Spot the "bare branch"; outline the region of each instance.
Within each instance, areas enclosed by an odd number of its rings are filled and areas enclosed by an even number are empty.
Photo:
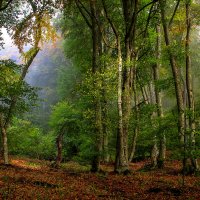
[[[102,38],[106,46],[112,49],[116,49],[116,45],[114,46],[109,45],[109,44],[104,35],[103,32],[101,32],[102,36]]]
[[[103,8],[107,19],[110,24],[113,31],[117,39],[119,37],[117,29],[112,21],[109,16],[108,13],[105,2],[105,0],[102,0]]]
[[[88,15],[91,17],[91,13],[87,10],[83,3],[79,0],[75,0],[79,2],[79,3]]]
[[[90,22],[85,14],[79,4],[81,2],[76,0],[75,2],[82,16],[90,29],[92,29],[92,26]],[[91,16],[90,14],[89,16]],[[84,10],[85,10],[85,9],[84,8]]]
[[[147,31],[150,21],[152,12],[154,5],[153,3],[152,6],[151,6],[149,14],[147,19],[146,26],[144,32],[144,37],[146,37]]]
[[[153,1],[147,4],[137,11],[137,15],[138,14],[147,7],[152,4],[156,3],[158,0],[153,0]]]

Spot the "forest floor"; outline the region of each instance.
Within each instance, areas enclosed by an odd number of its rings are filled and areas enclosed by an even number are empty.
[[[12,160],[12,164],[6,167],[2,164],[0,164],[0,199],[13,200],[18,199],[37,200],[68,200],[66,199],[73,200],[78,199],[83,200],[87,199],[90,200],[97,199],[124,200],[131,199],[135,200],[154,199],[165,200],[173,199],[200,200],[200,177],[190,176],[185,176],[185,187],[182,186],[182,176],[180,173],[181,163],[177,161],[168,161],[165,168],[162,170],[145,170],[145,165],[149,163],[144,161],[131,164],[131,174],[125,176],[121,175],[117,175],[112,172],[113,168],[111,165],[103,165],[102,167],[105,173],[94,174],[89,172],[89,167],[82,166],[74,162],[70,162],[63,165],[61,169],[55,169],[51,168],[48,162],[37,160],[13,157]]]

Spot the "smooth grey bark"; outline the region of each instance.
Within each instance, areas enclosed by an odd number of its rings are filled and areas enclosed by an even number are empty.
[[[117,36],[117,41],[118,59],[118,118],[119,116],[118,123],[117,144],[116,149],[115,171],[116,172],[118,173],[122,173],[128,170],[129,169],[128,158],[127,140],[125,137],[123,127],[123,117],[122,98],[122,66],[123,68],[122,59],[122,54],[121,49],[120,40]]]
[[[152,168],[158,167],[157,166],[158,163],[157,163],[159,152],[159,150],[157,144],[157,138],[155,135],[153,145],[151,153],[151,162]]]
[[[195,171],[199,170],[199,167],[197,159],[194,158],[194,155],[192,155],[192,152],[195,151],[195,131],[196,127],[195,120],[195,107],[193,90],[192,81],[192,70],[190,54],[190,49],[191,31],[191,16],[190,12],[191,8],[191,0],[186,0],[185,9],[186,7],[186,40],[185,45],[186,63],[186,84],[187,92],[188,98],[187,96],[188,102],[188,108],[190,112],[189,117],[188,115],[189,121],[190,139],[190,147],[189,147],[191,163]]]
[[[135,69],[133,73],[134,73],[133,82],[133,87],[134,99],[135,105],[134,109],[135,115],[135,122],[136,122],[135,124],[134,133],[132,141],[132,145],[130,150],[129,161],[130,162],[132,161],[135,155],[137,140],[137,139],[139,132],[139,108],[138,103],[139,103],[138,99],[138,95],[136,85],[137,78],[136,75],[137,66],[135,64]]]
[[[159,23],[156,27],[157,36],[156,47],[157,45],[156,57],[157,61],[155,65],[153,67],[153,72],[155,91],[155,98],[157,109],[157,116],[161,119],[163,118],[163,114],[162,103],[161,93],[156,85],[156,84],[159,79],[159,70],[161,66],[161,30],[160,25]],[[164,167],[164,163],[166,156],[166,137],[164,131],[161,132],[158,137],[159,139],[159,152],[158,159],[157,163],[159,168],[163,168]]]

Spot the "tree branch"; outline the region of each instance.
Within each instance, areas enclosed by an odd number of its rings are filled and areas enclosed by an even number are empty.
[[[119,36],[117,30],[117,29],[112,21],[109,16],[108,13],[105,2],[105,0],[102,0],[102,3],[105,14],[107,19],[110,24],[113,31],[117,39]]]
[[[79,2],[79,3],[83,8],[87,14],[91,17],[92,17],[91,14],[86,8],[80,0],[75,0]]]
[[[28,0],[29,4],[30,3],[34,13],[38,12],[37,11],[37,7],[35,3],[31,0]]]
[[[129,38],[132,32],[134,32],[135,27],[136,25],[137,12],[138,6],[138,1],[135,1],[134,10],[131,20],[131,23],[129,29],[127,33],[126,38]],[[134,33],[134,37],[135,37],[135,33]]]
[[[147,31],[150,21],[152,12],[154,5],[153,3],[152,6],[151,6],[149,14],[147,20],[144,32],[144,37],[146,37]]]
[[[108,42],[105,37],[103,33],[103,31],[101,31],[102,37],[103,40],[106,46],[112,49],[116,49],[116,45],[114,46],[109,45]]]
[[[79,4],[81,2],[76,0],[75,2],[82,16],[90,29],[92,29],[92,25],[84,13],[82,9]],[[84,10],[85,10],[85,9],[84,8]]]
[[[172,16],[169,22],[168,28],[169,27],[170,28],[172,24],[176,13],[180,3],[180,0],[178,0],[175,8]]]
[[[9,109],[8,114],[5,120],[4,127],[6,127],[7,128],[12,118],[13,112],[13,111],[15,108],[18,98],[17,96],[13,96],[11,99],[11,103]],[[20,81],[23,81],[28,71],[28,70],[34,59],[38,53],[40,49],[38,48],[37,48],[34,53],[27,62],[24,67],[22,71],[21,78],[20,76]]]
[[[156,3],[158,0],[153,0],[153,1],[147,4],[137,11],[137,15],[138,14],[147,7],[152,4]]]

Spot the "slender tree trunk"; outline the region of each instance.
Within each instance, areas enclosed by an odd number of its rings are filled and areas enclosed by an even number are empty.
[[[117,145],[116,150],[115,171],[119,173],[126,173],[129,171],[128,152],[128,131],[129,121],[131,109],[131,94],[132,90],[131,81],[132,83],[131,76],[131,69],[130,65],[131,53],[132,47],[134,47],[135,35],[136,20],[137,12],[138,1],[126,0],[121,1],[123,8],[125,27],[124,43],[125,47],[125,58],[124,60],[125,66],[123,69],[122,64],[123,64],[122,59],[121,41],[119,32],[112,20],[109,17],[106,5],[105,0],[102,0],[103,7],[108,21],[115,35],[117,43],[118,59],[118,120],[119,120],[118,124]]]
[[[122,61],[122,55],[120,42],[120,38],[117,38],[117,42],[118,58],[118,121],[118,129],[117,140],[116,153],[115,168],[115,172],[119,173],[123,173],[127,171],[129,169],[128,158],[127,152],[128,154],[127,146],[127,141],[124,134],[123,123],[123,118],[122,99],[122,70],[123,66]]]
[[[174,80],[176,97],[178,112],[178,130],[180,139],[180,143],[185,155],[186,145],[185,123],[185,113],[183,95],[182,97],[183,92],[183,88],[181,80],[181,76],[180,72],[176,63],[175,57],[171,51],[170,48],[171,42],[170,42],[168,26],[166,22],[165,9],[166,1],[164,0],[159,0],[159,1],[161,12],[162,23],[164,31],[165,42],[168,49],[169,58],[172,70]],[[184,155],[183,162],[183,173],[185,173],[186,169],[186,159]]]
[[[62,151],[63,137],[63,133],[60,133],[57,138],[56,140],[57,150],[56,165],[56,167],[60,167],[60,165],[62,161]]]
[[[109,142],[108,125],[108,107],[107,102],[106,81],[105,81],[102,76],[102,81],[101,79],[102,85],[102,95],[101,93],[102,99],[102,104],[101,102],[102,108],[102,125],[103,139],[102,143],[103,161],[104,163],[108,163],[109,161],[109,151],[108,146]],[[102,23],[100,27],[99,25],[99,33],[101,34],[100,37],[99,41],[101,44],[101,48],[99,53],[101,56],[105,54],[110,54],[108,47],[107,49],[104,43],[102,33],[103,27]],[[105,73],[107,66],[105,60],[102,64],[101,70],[101,74]]]
[[[118,125],[117,138],[116,151],[115,168],[115,172],[120,173],[126,173],[129,169],[128,156],[128,152],[127,135],[124,134],[124,124],[123,96],[123,92],[122,88],[123,84],[123,68],[121,44],[121,41],[120,36],[116,27],[112,20],[110,18],[107,9],[106,5],[105,0],[102,0],[102,2],[105,14],[108,21],[114,33],[116,38],[117,50],[118,71]]]
[[[3,148],[3,156],[4,164],[7,165],[9,164],[8,148],[8,142],[7,135],[7,131],[5,127],[1,127],[2,136]]]
[[[157,50],[156,54],[157,62],[154,66],[153,69],[154,78],[155,84],[156,84],[156,83],[159,79],[159,69],[161,66],[160,62],[161,60],[161,34],[160,25],[157,25],[156,29],[157,31],[157,42],[156,47],[157,45]],[[156,87],[156,85],[155,86],[155,98],[157,106],[157,113],[159,117],[163,117],[162,103],[161,94],[159,90],[158,91],[158,87]]]
[[[182,84],[179,69],[176,63],[175,57],[171,51],[170,49],[171,41],[170,43],[168,24],[167,26],[165,11],[165,7],[166,1],[164,0],[159,0],[160,7],[161,11],[161,15],[162,23],[164,31],[164,36],[166,45],[168,48],[168,53],[171,66],[174,80],[175,89],[176,97],[178,112],[178,130],[181,144],[183,145],[184,144],[185,126],[185,115],[183,99],[182,92]]]
[[[4,115],[0,113],[0,126],[2,139],[3,155],[4,164],[7,165],[9,164],[9,160],[8,147],[7,131],[7,129],[4,124],[3,116]]]
[[[155,89],[155,97],[157,108],[157,116],[161,119],[163,118],[163,114],[162,103],[161,94],[156,85],[156,84],[159,79],[159,69],[161,66],[160,62],[161,60],[161,32],[160,25],[158,25],[156,26],[157,38],[157,42],[156,47],[157,45],[157,50],[156,54],[157,62],[153,67],[153,73]],[[159,137],[159,152],[158,159],[157,163],[159,168],[163,168],[164,167],[164,163],[166,155],[166,140],[165,133],[162,131],[158,137]]]
[[[103,137],[103,161],[107,163],[109,162],[109,158],[108,143],[109,142],[108,139],[108,135],[107,120],[108,116],[107,103],[105,95],[105,91],[104,91],[102,96],[103,100],[102,111],[102,121]],[[104,85],[103,88],[105,87]]]
[[[100,72],[100,68],[98,65],[99,60],[101,53],[101,44],[102,40],[101,35],[101,30],[98,29],[101,25],[99,22],[99,18],[98,13],[99,15],[98,9],[96,5],[96,1],[94,0],[90,0],[89,3],[90,7],[90,11],[85,8],[81,8],[83,7],[79,1],[75,1],[76,4],[82,16],[90,29],[91,29],[93,46],[92,55],[92,72],[95,78],[97,72]],[[94,114],[95,112],[94,121],[94,132],[95,136],[94,138],[95,142],[94,147],[94,156],[92,160],[92,164],[91,169],[92,172],[98,172],[100,168],[100,164],[101,154],[103,146],[103,134],[102,115],[101,100],[99,96],[98,97],[94,97],[93,102],[94,100]],[[97,82],[97,80],[94,80],[94,89]],[[89,16],[89,20],[88,18],[85,14],[85,10]]]
[[[137,139],[139,132],[139,108],[138,104],[139,104],[137,88],[137,57],[138,57],[136,54],[135,59],[134,66],[132,70],[132,77],[133,83],[132,83],[134,98],[134,102],[135,104],[133,113],[134,111],[135,113],[135,122],[134,133],[133,137],[132,144],[130,151],[129,158],[129,162],[132,162],[133,158],[134,158],[136,149]]]
[[[134,97],[135,107],[134,111],[135,113],[135,120],[136,124],[135,122],[134,134],[132,142],[132,146],[130,152],[129,161],[130,163],[133,159],[135,154],[137,139],[139,132],[139,116],[138,97],[136,85],[136,69],[134,71],[135,76],[134,77],[133,85]],[[136,68],[136,66],[134,67]]]
[[[150,81],[148,85],[149,93],[150,104],[155,105],[155,92],[153,84],[153,81]],[[151,115],[155,116],[155,113],[154,113]]]
[[[190,42],[191,24],[191,19],[190,12],[191,0],[186,0],[186,28],[187,26],[186,35],[186,41],[185,45],[186,59],[186,83],[188,99],[188,108],[190,112],[189,119],[190,138],[190,151],[189,149],[191,155],[190,156],[191,162],[195,171],[198,170],[199,170],[199,166],[197,161],[198,160],[193,157],[192,153],[195,149],[195,127],[196,129],[195,120],[195,110],[194,99],[192,83],[191,63],[190,52]]]
[[[95,155],[92,161],[92,165],[91,170],[93,172],[98,172],[100,168],[100,155],[102,151],[103,136],[102,123],[102,119],[101,102],[99,97],[93,97],[95,98],[94,100],[95,120],[95,132],[96,136],[95,143]],[[93,47],[92,66],[92,70],[93,74],[96,74],[97,73],[99,69],[98,68],[99,53],[100,43],[100,34],[98,29],[98,25],[96,20],[97,16],[96,1],[91,0],[90,3],[91,15],[92,27],[92,35]],[[94,82],[94,86],[96,83],[96,79]]]
[[[159,150],[157,144],[157,138],[158,137],[154,136],[154,142],[151,153],[151,163],[153,168],[157,167],[157,163],[158,164],[157,162],[159,153]]]

